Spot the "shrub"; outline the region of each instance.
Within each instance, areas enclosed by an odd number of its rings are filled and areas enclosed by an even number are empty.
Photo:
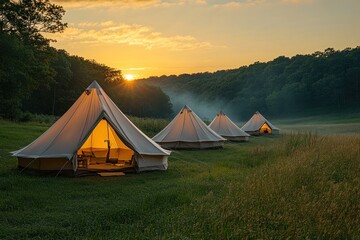
[[[144,118],[134,117],[132,116],[128,118],[142,131],[149,136],[152,137],[162,130],[164,128],[169,124],[169,121],[165,119]]]

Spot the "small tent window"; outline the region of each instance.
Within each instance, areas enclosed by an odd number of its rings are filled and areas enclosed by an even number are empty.
[[[270,127],[267,123],[264,123],[261,128],[260,131],[260,133],[264,133],[267,134],[265,133],[271,134],[272,133],[272,129]]]
[[[115,131],[107,121],[108,120],[102,119],[98,124],[78,151],[79,167],[83,167],[97,169],[104,169],[131,166],[134,153],[134,151],[125,145],[121,140]]]

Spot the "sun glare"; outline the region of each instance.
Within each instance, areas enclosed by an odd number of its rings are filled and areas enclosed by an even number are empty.
[[[134,80],[134,76],[131,74],[125,74],[124,77],[125,80],[130,81]]]

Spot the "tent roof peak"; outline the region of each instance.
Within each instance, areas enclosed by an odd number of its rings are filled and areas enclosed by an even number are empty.
[[[187,110],[187,112],[192,112],[192,109],[186,105],[184,105],[184,106],[181,110],[180,112],[183,113],[184,110]]]
[[[95,79],[87,88],[86,90],[89,90],[94,89],[94,88],[99,90],[100,88],[101,90],[101,87],[97,82]]]

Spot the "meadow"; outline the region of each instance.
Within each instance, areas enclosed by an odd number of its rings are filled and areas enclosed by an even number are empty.
[[[276,125],[281,128],[283,133],[300,132],[313,132],[322,135],[356,135],[360,134],[360,113],[355,111],[356,112],[350,112],[339,114],[335,114],[311,115],[304,117],[296,117],[279,119],[275,119]]]
[[[256,239],[356,239],[360,238],[360,136],[324,135],[309,133],[289,133],[278,136],[255,137],[248,143],[226,143],[224,149],[196,151],[174,151],[169,160],[169,170],[164,172],[152,172],[108,178],[94,177],[77,178],[33,176],[21,173],[16,168],[17,160],[8,153],[29,143],[47,129],[48,124],[28,123],[24,124],[0,121],[0,239],[241,239],[245,238]],[[150,136],[166,123],[162,120],[150,122],[146,120],[131,119]]]

